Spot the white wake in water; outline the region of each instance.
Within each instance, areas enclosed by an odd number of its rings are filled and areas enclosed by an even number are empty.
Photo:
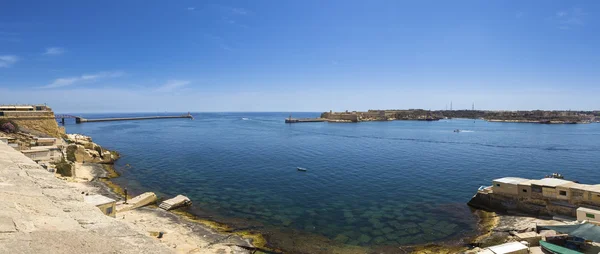
[[[475,131],[472,130],[462,130],[459,132],[471,133]]]

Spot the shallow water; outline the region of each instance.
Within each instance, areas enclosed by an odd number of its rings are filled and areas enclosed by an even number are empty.
[[[292,234],[313,235],[327,243],[366,246],[394,246],[451,240],[473,233],[476,228],[476,220],[465,204],[480,185],[489,185],[492,179],[507,176],[538,178],[557,171],[572,180],[588,183],[598,176],[593,172],[600,163],[600,124],[574,125],[550,125],[515,123],[492,123],[462,119],[444,120],[436,122],[406,121],[349,123],[313,123],[283,124],[289,113],[198,113],[195,120],[179,119],[67,124],[67,132],[89,135],[100,145],[119,151],[123,156],[115,166],[122,175],[116,182],[127,185],[132,192],[155,191],[165,197],[186,194],[193,200],[196,213],[231,222],[239,226],[248,225],[272,235],[271,240],[286,246],[286,241],[278,238],[276,232],[288,232]],[[83,114],[86,118],[140,116],[145,114]],[[294,117],[317,117],[319,113],[293,113]],[[306,167],[308,172],[298,172],[295,167]],[[455,128],[467,131],[454,133]]]

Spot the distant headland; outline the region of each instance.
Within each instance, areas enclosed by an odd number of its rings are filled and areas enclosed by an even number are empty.
[[[375,121],[409,120],[426,121],[437,121],[443,119],[461,118],[476,119],[480,119],[492,122],[540,123],[543,124],[576,124],[597,122],[600,118],[600,111],[584,111],[554,110],[550,111],[544,110],[536,110],[526,111],[522,110],[516,111],[488,110],[439,110],[407,109],[403,110],[397,109],[391,110],[380,110],[356,111],[335,112],[331,111],[322,113],[320,118],[302,119],[295,119],[291,117],[286,119],[286,123],[310,122],[352,122]]]

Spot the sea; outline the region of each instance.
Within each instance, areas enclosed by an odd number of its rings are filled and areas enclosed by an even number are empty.
[[[490,186],[493,179],[509,176],[540,179],[555,172],[563,174],[565,178],[583,183],[598,184],[598,166],[600,162],[600,124],[550,125],[526,123],[503,123],[469,119],[449,119],[437,121],[392,121],[349,123],[284,123],[285,118],[319,117],[320,113],[192,113],[194,119],[174,119],[84,123],[66,122],[66,133],[78,133],[91,136],[95,142],[106,148],[118,151],[122,156],[114,166],[121,176],[113,181],[127,188],[133,195],[152,190],[165,199],[180,194],[188,196],[194,203],[187,211],[201,218],[228,224],[233,230],[259,232],[265,236],[269,246],[286,252],[325,253],[348,249],[371,250],[432,243],[453,243],[477,234],[478,218],[466,204],[481,186]],[[159,115],[175,115],[180,113],[104,113],[100,114],[73,114],[91,119],[96,118]],[[307,168],[305,172],[297,171],[298,167]]]

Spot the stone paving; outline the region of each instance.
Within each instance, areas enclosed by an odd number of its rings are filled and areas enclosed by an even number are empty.
[[[83,202],[83,196],[77,190],[47,171],[19,152],[0,142],[0,253],[172,253],[173,251],[148,236],[138,233],[125,223],[104,215],[99,209],[92,205]]]

